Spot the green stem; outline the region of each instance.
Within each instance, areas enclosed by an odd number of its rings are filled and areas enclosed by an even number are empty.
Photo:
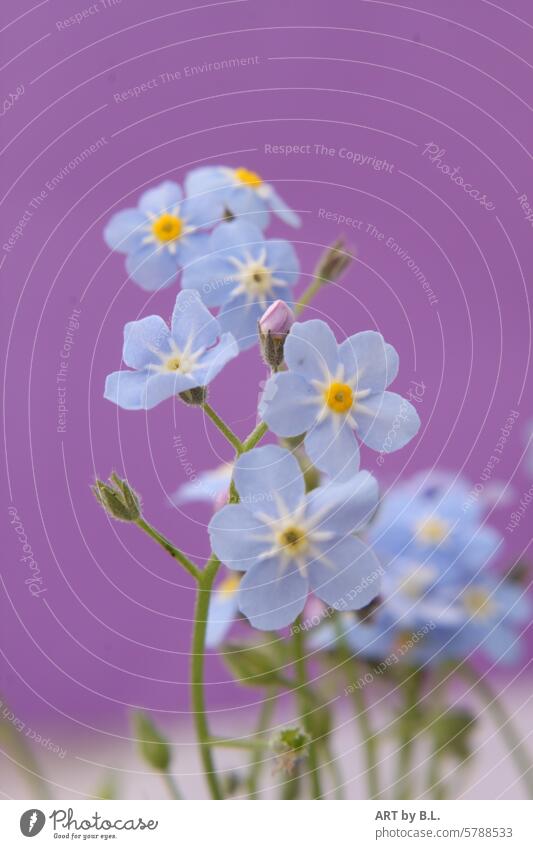
[[[209,744],[214,747],[228,748],[233,749],[252,751],[260,750],[266,747],[268,744],[268,740],[252,739],[236,739],[216,737],[211,737],[209,740]]]
[[[399,719],[399,738],[397,783],[398,789],[396,799],[412,799],[411,777],[414,748],[413,744],[414,740],[416,723],[415,713],[420,699],[422,680],[422,673],[418,670],[407,672],[407,678],[401,683],[404,695],[404,710]]]
[[[296,316],[300,314],[316,295],[327,281],[316,276],[314,279],[300,297],[294,307],[293,311]]]
[[[378,740],[371,727],[370,720],[365,698],[362,689],[355,687],[353,690],[353,697],[362,738],[363,738],[366,762],[366,776],[368,793],[369,799],[380,799],[378,767],[378,750],[377,746]]]
[[[159,544],[187,570],[197,581],[201,578],[202,574],[195,564],[178,549],[166,538],[160,533],[143,518],[141,517],[134,523]]]
[[[254,429],[251,433],[245,440],[242,445],[242,452],[248,451],[255,447],[265,434],[268,429],[268,425],[264,422],[260,422]]]
[[[241,441],[231,429],[207,402],[204,402],[201,407],[212,421],[238,453],[243,452],[243,445]]]
[[[270,725],[276,704],[276,693],[267,693],[261,707],[257,724],[256,731],[257,735],[265,734],[268,730]],[[261,772],[265,759],[260,757],[258,752],[251,761],[249,771],[247,782],[249,798],[253,799],[258,797],[258,785]]]
[[[502,703],[493,692],[491,687],[484,678],[480,678],[472,667],[464,664],[458,667],[458,671],[482,698],[485,703],[509,750],[512,759],[525,787],[528,799],[533,799],[533,767],[526,749]]]
[[[293,635],[294,659],[296,676],[297,696],[303,724],[310,740],[308,748],[309,774],[313,799],[321,798],[322,794],[317,756],[317,748],[310,717],[311,705],[307,693],[309,684],[307,674],[305,651],[304,629],[297,620]]]
[[[335,799],[340,800],[344,800],[343,785],[343,777],[338,762],[332,751],[328,734],[321,742],[320,748],[322,748],[324,753],[334,786]]]
[[[211,591],[220,563],[217,557],[213,554],[207,564],[205,569],[201,574],[197,593],[191,654],[192,658],[191,677],[192,701],[197,737],[204,771],[212,799],[223,799],[223,794],[213,760],[211,739],[206,712],[204,686],[205,642],[209,604]]]
[[[176,782],[173,775],[168,772],[164,772],[161,774],[164,782],[167,788],[170,798],[176,800],[180,800],[183,798],[180,792]]]

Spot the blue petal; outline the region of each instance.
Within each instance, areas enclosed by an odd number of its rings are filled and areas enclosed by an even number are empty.
[[[241,504],[230,504],[215,513],[210,522],[208,527],[212,548],[219,559],[228,567],[242,572],[247,571],[268,548],[269,542],[266,536],[266,527],[262,521],[254,516],[252,512]]]
[[[302,375],[308,379],[325,380],[336,373],[339,362],[338,346],[334,334],[326,323],[320,320],[311,320],[306,322],[294,324],[285,343],[284,353],[287,366],[294,372]]]
[[[133,410],[146,409],[151,409],[161,402],[187,389],[193,388],[196,384],[189,378],[175,372],[166,374],[154,374],[146,370],[133,372],[124,370],[109,375],[106,380],[104,397],[125,409]]]
[[[146,216],[136,209],[124,209],[113,216],[104,229],[104,238],[106,243],[110,249],[124,253],[129,253],[139,247],[143,238],[146,234],[142,229],[148,222]]]
[[[264,230],[268,225],[270,217],[266,207],[266,203],[257,193],[257,191],[244,185],[238,186],[233,185],[223,191],[224,205],[230,212],[242,221],[246,221],[262,230]]]
[[[270,240],[264,243],[267,251],[266,262],[267,267],[272,269],[275,277],[288,282],[291,287],[295,285],[298,279],[300,268],[299,260],[292,244],[287,241],[281,240]]]
[[[125,409],[132,410],[137,410],[145,408],[145,402],[146,384],[149,377],[148,372],[126,371],[116,371],[107,376],[105,384],[104,397],[112,402]]]
[[[235,286],[235,279],[229,277],[233,270],[229,269],[225,260],[218,255],[209,254],[195,259],[183,269],[182,284],[182,289],[192,289],[198,291],[205,304],[210,307],[220,306],[226,302]]]
[[[150,212],[154,214],[159,215],[164,212],[172,212],[175,207],[179,205],[183,195],[182,191],[179,185],[172,181],[164,181],[164,182],[148,190],[142,194],[139,203],[139,208],[142,212],[146,213]]]
[[[168,354],[170,350],[169,344],[170,330],[162,318],[154,315],[146,317],[138,321],[133,321],[126,324],[124,330],[123,362],[133,369],[143,369],[149,364],[161,364],[161,358],[158,353]]]
[[[264,311],[258,302],[248,302],[243,295],[232,299],[224,306],[218,315],[221,330],[231,333],[237,341],[241,350],[245,350],[258,342],[257,324]]]
[[[394,452],[406,445],[418,432],[420,425],[420,420],[417,412],[411,403],[398,394],[386,391],[378,394],[372,395],[356,403],[353,414],[358,426],[357,432],[361,440],[372,449],[386,453]]]
[[[290,511],[295,510],[302,501],[305,491],[304,479],[298,463],[292,453],[278,446],[268,445],[242,454],[235,464],[234,481],[242,502],[248,510],[266,513],[272,516],[279,516],[280,498],[282,505]]]
[[[395,380],[399,370],[399,356],[395,348],[387,342],[385,346],[386,351],[387,365],[386,369],[387,371],[387,387]]]
[[[190,351],[196,351],[201,348],[207,348],[215,343],[220,333],[220,327],[218,322],[204,305],[198,293],[194,290],[183,290],[178,293],[172,314],[171,327],[172,336],[179,349],[183,350],[191,340]]]
[[[305,438],[305,448],[310,459],[316,466],[338,482],[348,479],[359,471],[360,461],[359,447],[353,431],[346,420],[339,424],[333,417],[341,414],[330,414],[324,420],[309,430]]]
[[[250,221],[236,220],[235,221],[223,223],[216,228],[211,235],[210,242],[210,250],[214,253],[219,252],[227,252],[240,257],[244,257],[247,250],[251,248],[254,255],[259,251],[264,244],[264,236],[261,230]]]
[[[304,378],[299,375],[289,372],[282,372],[271,377],[267,382],[260,402],[259,411],[261,416],[275,434],[284,437],[295,436],[303,433],[309,429],[315,420],[320,408],[320,398],[310,383]]]
[[[308,592],[308,584],[296,568],[282,572],[279,559],[273,558],[256,564],[247,573],[241,581],[238,600],[240,610],[249,620],[254,627],[263,630],[275,630],[291,624],[301,612],[304,606]]]
[[[342,539],[329,548],[324,548],[322,560],[316,559],[308,565],[310,585],[312,592],[334,609],[357,610],[367,605],[378,595],[380,588],[380,577],[383,571],[378,559],[369,547],[356,537],[349,536]]]
[[[209,384],[220,372],[227,363],[239,354],[239,348],[235,339],[230,333],[225,333],[221,335],[219,343],[204,354],[199,362],[199,367],[194,373],[194,379],[199,381],[200,385],[205,386]]]
[[[167,249],[157,250],[154,245],[150,244],[142,247],[127,256],[126,263],[126,268],[131,278],[147,291],[155,291],[170,285],[175,279],[178,272],[177,259],[169,253]]]
[[[366,470],[357,474],[348,482],[341,484],[335,484],[329,483],[312,491],[307,497],[308,503],[306,515],[313,523],[313,528],[340,536],[353,533],[363,527],[372,517],[377,507],[379,498],[379,491],[377,481]]]
[[[301,219],[298,214],[289,207],[282,199],[271,184],[268,185],[269,191],[268,201],[271,208],[280,219],[290,226],[297,228],[301,226]]]
[[[181,236],[176,243],[176,264],[182,268],[182,269],[197,261],[200,257],[204,255],[208,249],[209,239],[209,233],[197,230]]]
[[[339,347],[339,354],[345,370],[344,377],[347,381],[357,376],[357,390],[369,389],[373,392],[382,392],[390,382],[392,378],[387,371],[388,360],[387,353],[387,346],[382,335],[374,331],[364,331],[347,338]]]

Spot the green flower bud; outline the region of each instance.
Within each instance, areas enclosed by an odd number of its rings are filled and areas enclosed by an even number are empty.
[[[318,264],[316,274],[318,278],[325,282],[333,282],[339,279],[340,277],[353,260],[354,256],[346,250],[344,239],[341,237],[332,244],[323,255]]]
[[[135,730],[138,739],[139,751],[146,762],[155,769],[161,772],[166,772],[169,767],[171,759],[171,751],[168,743],[158,730],[148,715],[141,712],[136,712],[133,717]]]
[[[113,472],[108,484],[98,479],[92,489],[93,493],[98,501],[109,515],[120,521],[129,522],[136,522],[141,516],[140,500],[138,496],[129,486],[126,480],[122,480]]]
[[[200,386],[178,393],[181,400],[190,405],[202,405],[207,399],[207,387],[202,387]]]

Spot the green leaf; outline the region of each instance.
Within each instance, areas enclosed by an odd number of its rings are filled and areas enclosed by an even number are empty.
[[[147,714],[140,712],[135,712],[133,716],[134,726],[138,741],[139,751],[146,762],[155,769],[165,773],[168,770],[171,758],[171,753],[170,746],[165,738],[163,737]]]
[[[224,648],[222,655],[225,662],[234,676],[243,684],[253,687],[260,687],[276,685],[284,687],[292,687],[292,683],[285,674],[284,659],[284,654],[280,649],[282,648],[281,641],[275,641],[265,645],[240,645],[232,644]]]

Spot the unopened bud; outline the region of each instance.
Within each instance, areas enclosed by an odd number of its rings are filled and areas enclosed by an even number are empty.
[[[270,332],[275,335],[286,335],[290,330],[295,320],[294,313],[285,301],[281,300],[276,300],[266,310],[259,321],[259,326],[262,333],[266,333]]]
[[[137,494],[131,489],[126,481],[119,478],[116,473],[112,473],[108,484],[98,479],[92,489],[93,493],[98,501],[109,515],[120,521],[129,522],[136,522],[141,516],[140,500]]]
[[[345,243],[343,238],[339,238],[328,248],[319,261],[316,272],[316,277],[325,283],[337,281],[353,260],[354,256],[346,248]]]
[[[134,713],[134,725],[140,752],[145,761],[153,768],[165,773],[169,768],[171,757],[171,752],[169,744],[166,740],[160,733],[150,718],[145,713],[139,712]]]
[[[207,387],[194,387],[194,388],[178,393],[181,400],[190,405],[202,405],[207,399]]]
[[[267,309],[259,321],[258,328],[263,358],[268,366],[274,371],[278,370],[283,362],[285,341],[295,319],[292,310],[283,300],[277,300]]]

